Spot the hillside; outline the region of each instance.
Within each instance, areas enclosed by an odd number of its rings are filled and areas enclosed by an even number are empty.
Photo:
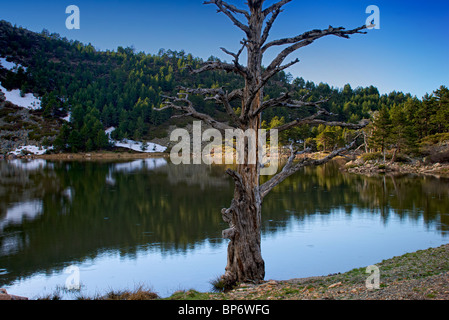
[[[154,111],[161,106],[161,95],[175,95],[177,86],[202,87],[224,87],[231,90],[242,86],[241,79],[234,75],[221,72],[208,72],[193,76],[189,74],[187,66],[198,68],[204,60],[187,53],[161,49],[157,54],[137,53],[134,49],[119,47],[113,51],[97,51],[92,44],[85,44],[64,38],[45,30],[38,34],[0,20],[0,79],[2,95],[0,93],[0,154],[5,154],[23,145],[50,146],[51,152],[79,152],[112,149],[104,130],[112,127],[117,128],[110,135],[117,141],[128,139],[139,141],[168,141],[169,128],[186,126],[192,119],[171,119],[172,111]],[[335,120],[355,122],[378,115],[383,109],[394,122],[389,123],[388,130],[399,127],[408,129],[407,141],[401,144],[403,150],[416,148],[421,138],[449,131],[447,122],[449,106],[447,88],[442,87],[420,99],[407,93],[397,92],[381,95],[375,86],[353,89],[349,84],[342,88],[335,88],[323,83],[318,84],[299,78],[294,79],[290,74],[282,73],[265,86],[265,94],[270,97],[276,97],[287,88],[294,91],[297,97],[307,96],[310,101],[331,97],[323,107],[334,114]],[[306,127],[295,129],[281,136],[281,142],[287,143],[290,138],[317,149],[327,151],[346,142],[348,132],[340,128]],[[269,128],[309,114],[311,110],[291,110],[287,108],[277,108],[263,114],[264,127]],[[214,103],[198,97],[192,97],[198,111],[210,114],[221,120],[226,119],[226,112]],[[378,131],[373,129],[370,134],[371,149],[377,150],[397,147],[398,143],[389,140],[388,145],[379,142]],[[233,105],[237,113],[239,105]],[[34,106],[29,102],[35,100]]]

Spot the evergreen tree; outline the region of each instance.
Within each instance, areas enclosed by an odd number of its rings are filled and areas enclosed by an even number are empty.
[[[379,111],[375,113],[372,128],[373,131],[369,141],[370,141],[370,146],[376,149],[381,151],[384,157],[385,162],[385,154],[387,149],[390,144],[391,131],[391,123],[390,116],[388,108],[384,105]]]

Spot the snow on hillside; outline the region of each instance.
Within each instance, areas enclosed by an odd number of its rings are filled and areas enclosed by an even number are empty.
[[[40,99],[36,98],[33,94],[30,93],[26,94],[23,98],[20,94],[20,90],[16,89],[11,91],[5,90],[7,89],[0,85],[0,89],[5,95],[6,101],[8,101],[17,106],[33,110],[36,110],[41,108],[41,103]]]
[[[69,112],[67,116],[62,118],[62,120],[66,121],[67,122],[71,122],[71,112]]]
[[[6,69],[10,71],[13,71],[21,67],[26,71],[27,68],[18,64],[17,64],[13,62],[9,62],[5,59],[7,58],[0,58],[0,66],[1,66]]]
[[[145,150],[142,150],[142,146],[143,144],[144,143],[135,141],[126,139],[125,138],[122,142],[114,141],[113,140],[114,146],[118,147],[127,148],[136,151],[147,153],[160,152],[164,152],[166,149],[166,147],[161,146],[157,144],[151,143],[147,143],[147,146]]]
[[[168,164],[166,159],[162,158],[152,158],[148,159],[141,159],[129,162],[121,163],[115,165],[114,169],[115,171],[126,172],[128,173],[144,169],[153,170],[157,168],[162,167]]]
[[[132,140],[126,139],[121,140],[123,141],[116,141],[112,139],[111,140],[110,134],[116,129],[113,127],[109,128],[108,128],[105,132],[109,139],[112,144],[117,147],[125,148],[140,152],[149,153],[161,152],[165,152],[167,148],[157,144],[153,143],[147,143],[147,147],[143,151],[142,148],[143,143]]]
[[[9,154],[18,156],[23,154],[21,153],[23,152],[27,152],[36,155],[43,155],[47,150],[51,150],[54,148],[52,147],[44,148],[46,147],[40,147],[29,145],[28,146],[24,146],[17,148],[13,151],[9,152]]]

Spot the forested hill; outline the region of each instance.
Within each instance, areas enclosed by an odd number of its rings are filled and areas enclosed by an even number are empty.
[[[148,54],[129,48],[118,47],[115,51],[97,51],[93,45],[67,39],[45,30],[40,33],[35,33],[0,20],[0,57],[25,67],[9,70],[0,66],[0,83],[7,90],[20,89],[22,95],[33,93],[41,98],[41,109],[34,114],[50,120],[58,120],[60,125],[57,134],[41,136],[39,143],[53,144],[57,151],[87,151],[110,148],[104,129],[113,126],[118,129],[113,133],[115,139],[129,138],[142,141],[147,141],[168,135],[167,128],[171,124],[183,127],[188,121],[170,119],[172,115],[170,110],[160,112],[153,110],[160,107],[163,95],[175,95],[177,86],[200,87],[224,87],[231,90],[243,85],[239,76],[222,72],[207,72],[193,76],[189,74],[187,66],[197,69],[203,61],[187,53],[161,49],[157,54]],[[373,112],[385,109],[403,112],[407,122],[416,129],[416,139],[448,130],[447,114],[442,113],[439,102],[447,103],[447,88],[443,87],[420,99],[403,92],[393,92],[387,95],[380,95],[376,87],[352,88],[348,84],[343,88],[335,88],[323,83],[318,84],[299,78],[293,79],[291,75],[282,73],[270,82],[265,89],[265,94],[271,97],[277,96],[287,88],[295,91],[298,97],[307,95],[311,101],[331,97],[324,107],[335,115],[336,119],[354,122],[372,117]],[[327,149],[340,143],[344,134],[335,129],[321,127],[296,129],[288,134],[297,140],[311,141],[319,148]],[[268,128],[307,114],[308,110],[291,110],[284,108],[277,108],[263,114],[264,126]],[[226,112],[212,101],[205,101],[199,97],[192,97],[198,110],[213,115],[219,119],[225,119]],[[71,113],[70,122],[60,120]],[[329,135],[337,141],[325,141]],[[427,118],[423,124],[423,113]],[[0,120],[0,125],[8,122]],[[239,105],[234,105],[237,112]]]

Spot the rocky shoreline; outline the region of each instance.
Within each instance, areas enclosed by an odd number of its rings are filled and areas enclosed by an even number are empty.
[[[361,159],[356,159],[348,162],[342,166],[342,170],[350,173],[361,174],[370,176],[382,174],[393,175],[411,174],[440,176],[449,177],[449,164],[445,163],[445,164],[438,163],[432,164],[426,164],[421,161],[415,161],[412,163],[395,163],[375,161],[371,160],[365,162]]]

